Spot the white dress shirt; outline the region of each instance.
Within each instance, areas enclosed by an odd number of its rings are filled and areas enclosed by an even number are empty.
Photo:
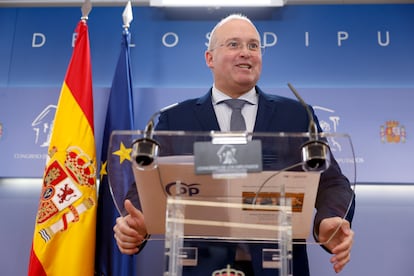
[[[225,132],[230,131],[230,121],[232,110],[230,107],[222,103],[223,100],[231,99],[232,98],[220,91],[213,84],[212,93],[212,101],[215,112],[218,122],[221,131]],[[241,111],[246,123],[246,132],[253,132],[254,127],[255,123],[258,106],[258,97],[254,86],[250,91],[242,95],[239,99],[242,99],[248,102],[243,107]]]

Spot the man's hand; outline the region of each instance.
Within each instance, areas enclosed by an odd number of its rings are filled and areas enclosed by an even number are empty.
[[[145,226],[144,217],[142,213],[137,209],[133,205],[129,200],[125,200],[124,205],[128,215],[124,217],[118,217],[116,220],[116,224],[113,228],[114,232],[114,236],[117,243],[119,249],[123,254],[127,254],[131,255],[137,253],[139,250],[139,245],[141,245],[147,235],[147,231]]]
[[[340,272],[350,260],[350,256],[351,250],[353,243],[354,233],[350,227],[350,223],[346,220],[339,217],[334,217],[330,218],[323,219],[319,227],[319,241],[322,242],[325,247],[332,252],[333,256],[330,260],[336,273]]]

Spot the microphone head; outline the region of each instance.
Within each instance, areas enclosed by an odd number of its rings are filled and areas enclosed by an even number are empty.
[[[303,166],[302,166],[305,171],[325,171],[330,165],[330,152],[329,145],[325,142],[321,140],[311,140],[302,145],[302,156]]]
[[[133,146],[132,157],[133,159],[139,167],[143,167],[151,165],[157,157],[158,155],[159,147],[159,143],[156,141],[152,139],[148,138],[142,138],[135,141],[134,140]]]

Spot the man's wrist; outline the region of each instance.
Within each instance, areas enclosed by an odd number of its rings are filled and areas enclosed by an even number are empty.
[[[143,241],[137,246],[138,250],[139,251],[135,254],[139,254],[142,251],[150,237],[151,237],[151,235],[147,233],[145,236]]]

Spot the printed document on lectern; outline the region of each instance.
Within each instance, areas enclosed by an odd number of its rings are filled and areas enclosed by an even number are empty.
[[[134,174],[148,231],[153,234],[165,234],[165,214],[167,197],[179,194],[182,198],[195,199],[204,201],[241,203],[238,208],[228,208],[226,212],[208,212],[196,214],[207,221],[214,221],[217,227],[206,228],[213,233],[224,234],[218,222],[228,220],[230,216],[242,226],[232,230],[232,235],[241,235],[259,232],[255,228],[248,225],[261,225],[272,224],[273,218],[268,211],[255,207],[255,205],[268,206],[277,205],[281,194],[290,199],[292,208],[292,239],[307,239],[311,233],[314,211],[314,207],[320,175],[318,172],[280,171],[267,171],[248,173],[241,175],[220,177],[205,174],[199,175],[194,172],[193,156],[170,156],[166,157],[158,157],[157,166],[151,169],[145,169],[134,167]],[[193,208],[199,211],[199,206]]]

